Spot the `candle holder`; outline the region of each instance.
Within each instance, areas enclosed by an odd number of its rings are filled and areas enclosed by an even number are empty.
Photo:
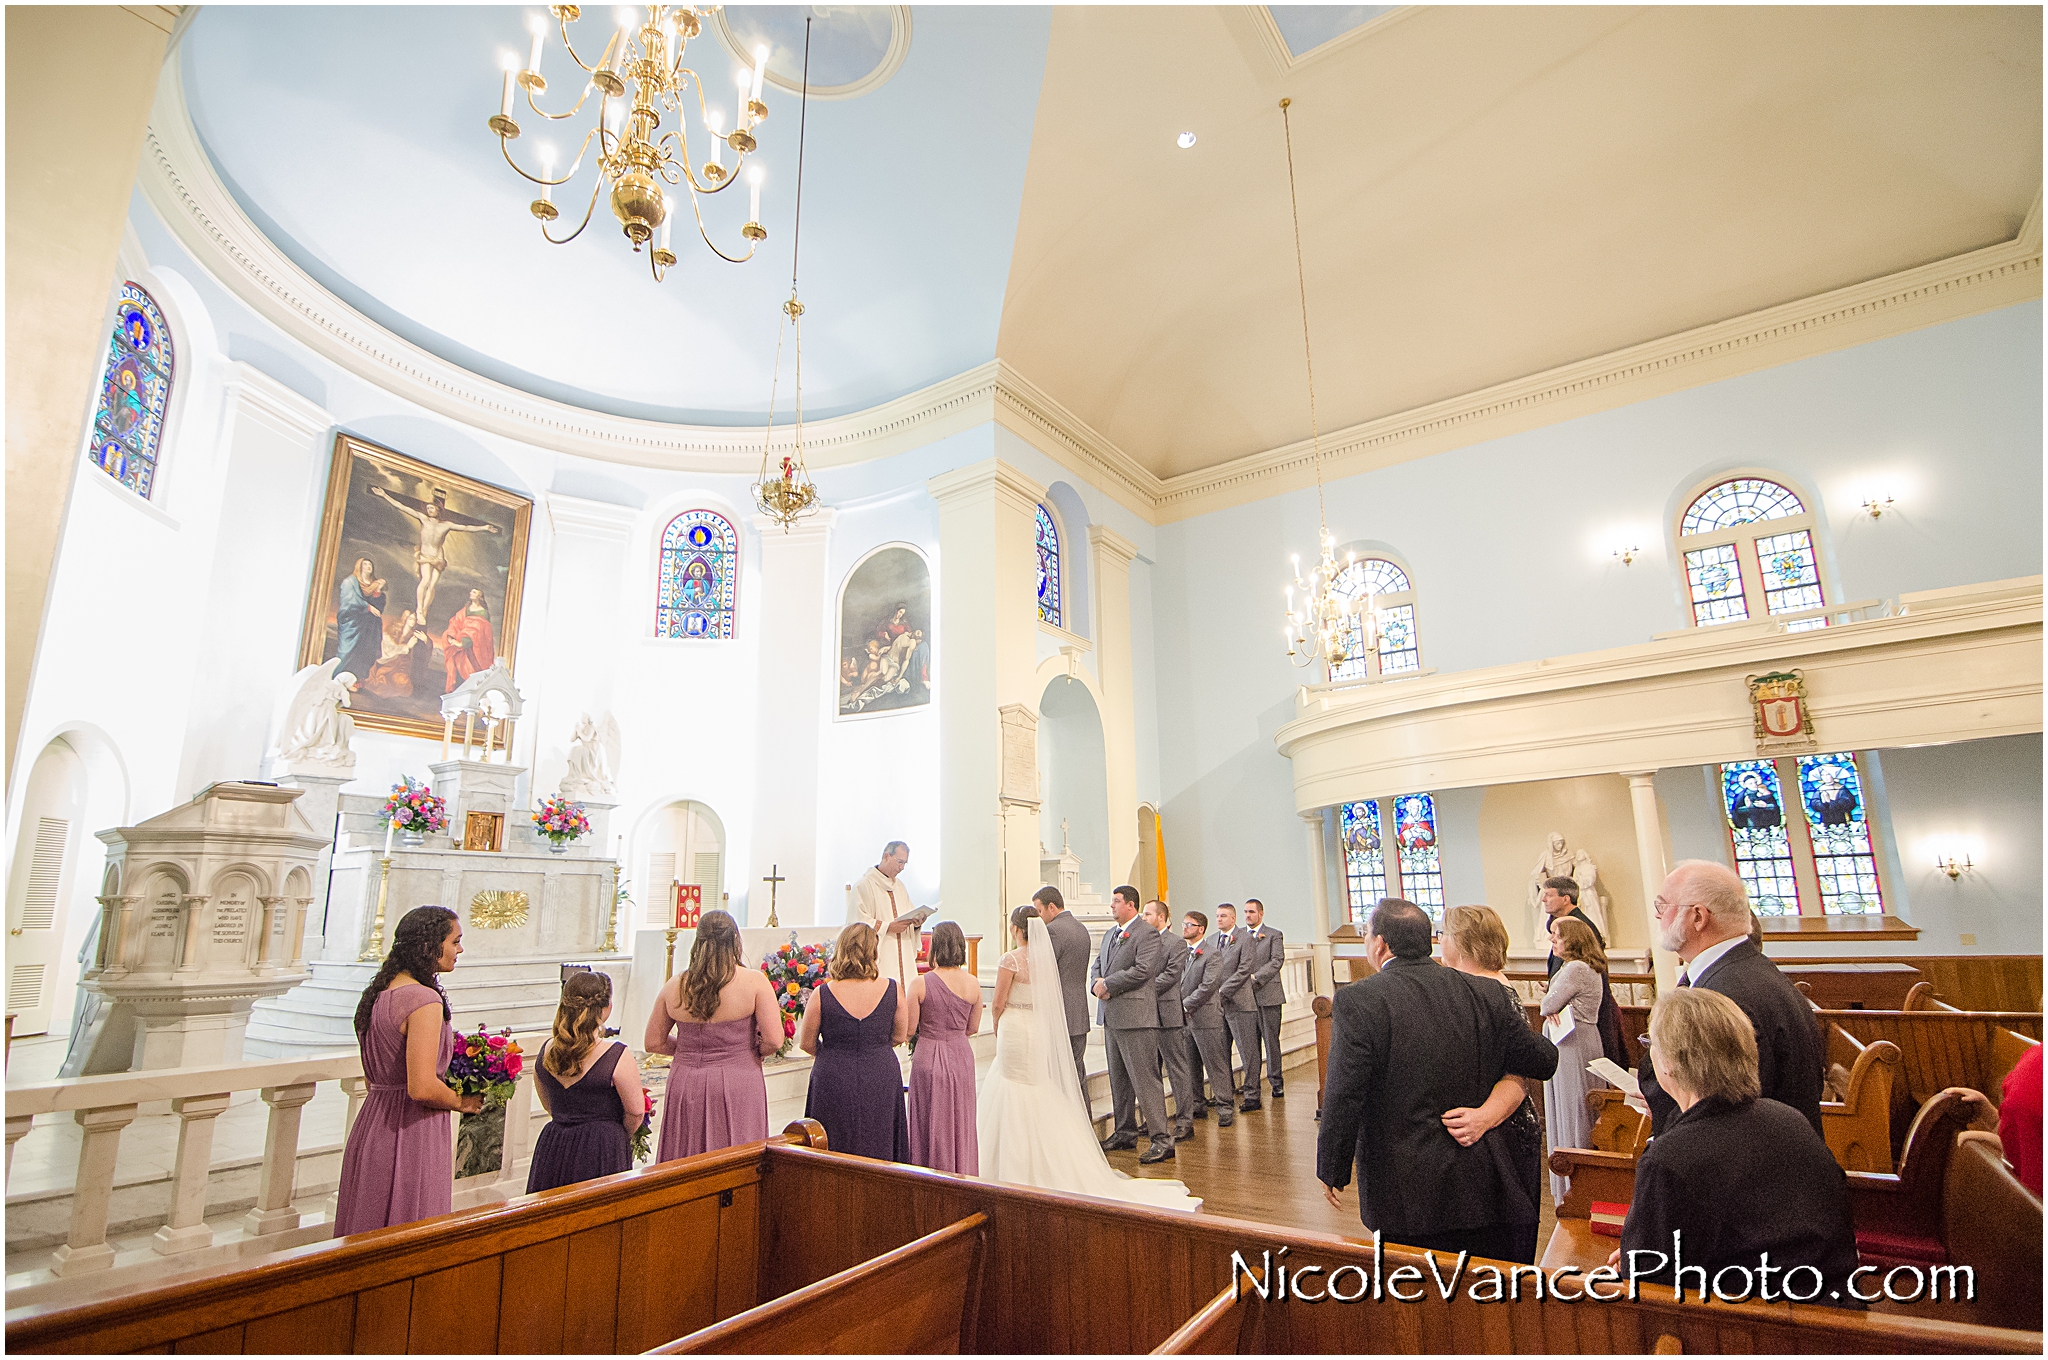
[[[381,857],[381,869],[377,903],[373,927],[366,937],[363,949],[358,958],[362,962],[381,962],[384,956],[383,939],[385,925],[389,875],[392,861],[388,852]]]
[[[666,952],[664,980],[672,979],[674,975],[673,968],[676,944],[678,933],[677,929],[671,927],[666,930]]]

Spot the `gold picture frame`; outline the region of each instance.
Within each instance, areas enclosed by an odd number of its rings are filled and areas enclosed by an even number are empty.
[[[360,728],[438,740],[442,732],[439,698],[462,679],[496,660],[513,669],[533,501],[522,496],[437,467],[342,432],[337,434],[302,628],[300,667],[331,660],[354,680],[350,716]]]
[[[465,826],[461,844],[462,850],[497,852],[502,850],[506,814],[472,810],[466,813]]]

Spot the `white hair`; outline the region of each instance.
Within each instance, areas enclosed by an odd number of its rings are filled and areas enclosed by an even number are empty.
[[[1694,859],[1682,861],[1674,867],[1674,873],[1683,874],[1698,905],[1703,906],[1718,927],[1748,933],[1752,917],[1745,884],[1734,871],[1719,863]]]

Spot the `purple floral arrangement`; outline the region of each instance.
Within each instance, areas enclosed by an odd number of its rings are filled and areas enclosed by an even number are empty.
[[[557,794],[545,797],[531,816],[539,834],[553,841],[559,842],[577,839],[591,831],[591,825],[583,805]]]
[[[442,830],[448,822],[445,801],[433,794],[430,786],[419,783],[406,775],[398,785],[394,785],[382,811],[382,819],[392,826],[407,831],[430,832]]]

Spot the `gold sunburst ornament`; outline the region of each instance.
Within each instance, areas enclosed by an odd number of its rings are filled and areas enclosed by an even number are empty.
[[[520,927],[527,923],[529,912],[529,900],[526,892],[514,890],[485,890],[477,893],[472,899],[470,906],[470,923],[479,928],[491,930]]]
[[[797,293],[797,270],[800,241],[802,191],[808,87],[808,61],[811,19],[807,16],[793,231],[791,294],[781,308],[784,320],[779,322],[775,364],[760,473],[753,490],[758,509],[787,533],[799,519],[819,508],[819,494],[804,463],[801,385],[801,324],[805,309]],[[773,468],[773,424],[785,332],[791,336],[794,355],[794,401],[795,421],[793,447]]]

